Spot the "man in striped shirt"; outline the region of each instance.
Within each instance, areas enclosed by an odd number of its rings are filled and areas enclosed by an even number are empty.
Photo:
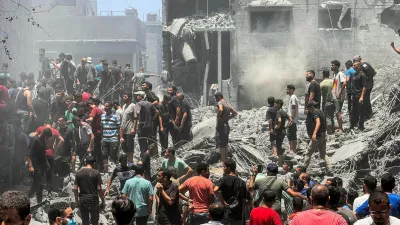
[[[119,143],[118,141],[120,125],[121,125],[119,116],[112,112],[112,106],[111,102],[106,102],[104,106],[105,113],[101,117],[102,139],[101,149],[103,160],[104,168],[104,172],[107,173],[108,171],[108,157],[110,156],[111,160],[116,161],[117,159]]]

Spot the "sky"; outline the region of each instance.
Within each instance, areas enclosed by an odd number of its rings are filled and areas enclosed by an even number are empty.
[[[141,19],[146,18],[147,13],[152,12],[159,14],[162,8],[161,3],[162,0],[97,0],[98,14],[99,16],[101,11],[123,11],[126,9],[124,8],[132,7],[137,9],[139,14],[139,18]]]

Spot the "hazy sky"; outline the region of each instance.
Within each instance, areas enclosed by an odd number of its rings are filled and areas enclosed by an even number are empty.
[[[98,12],[99,16],[101,11],[123,11],[126,9],[124,8],[132,7],[136,8],[138,11],[140,19],[143,19],[143,14],[145,19],[147,14],[147,13],[152,12],[159,14],[160,11],[162,7],[161,6],[161,0],[97,0]]]

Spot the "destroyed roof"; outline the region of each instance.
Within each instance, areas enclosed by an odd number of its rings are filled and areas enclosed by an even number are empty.
[[[254,0],[247,5],[250,7],[260,7],[277,6],[293,6],[294,4],[287,0]]]
[[[322,2],[320,5],[321,8],[325,8],[324,9],[329,7],[330,9],[337,8],[342,8],[344,6],[349,7],[350,3],[335,1],[325,1],[327,2]]]

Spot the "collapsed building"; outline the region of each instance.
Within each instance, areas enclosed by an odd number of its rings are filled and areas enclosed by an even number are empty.
[[[207,104],[210,86],[217,87],[225,96],[229,96],[230,102],[240,109],[248,109],[252,107],[265,105],[268,95],[281,95],[289,81],[299,87],[303,86],[304,74],[307,69],[317,70],[317,74],[335,58],[343,63],[357,54],[373,64],[382,64],[383,60],[394,54],[389,46],[391,41],[396,41],[396,32],[400,27],[400,4],[399,0],[389,1],[338,1],[278,0],[163,0],[163,59],[175,82],[187,92],[197,92],[203,95],[203,105]]]

